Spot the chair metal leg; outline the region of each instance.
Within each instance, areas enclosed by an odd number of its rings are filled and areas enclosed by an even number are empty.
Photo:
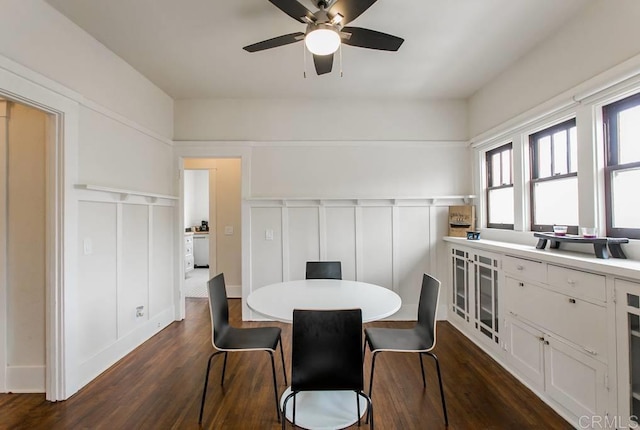
[[[278,422],[280,422],[280,408],[278,402],[278,396],[277,387],[276,374],[274,356],[272,351],[266,351],[269,353],[271,361],[273,379],[274,389],[274,393],[276,405],[277,414]]]
[[[284,358],[283,347],[281,337],[279,337],[279,340],[281,356],[283,371],[284,380],[285,384],[283,385],[287,386],[288,384],[287,379],[285,362]]]
[[[371,399],[372,395],[373,379],[374,373],[375,361],[377,354],[377,352],[373,351],[372,354],[372,360],[370,377],[369,396]]]
[[[372,402],[370,397],[366,395],[363,391],[359,391],[358,395],[364,397],[367,402],[367,417],[365,421],[365,423],[370,423],[370,429],[373,430],[374,427],[373,416]],[[358,415],[360,415],[359,412]]]
[[[205,402],[209,376],[211,365],[211,364],[213,357],[217,355],[223,353],[220,351],[214,353],[209,357],[208,362],[207,368],[205,376],[204,387],[202,397],[198,423],[200,424],[202,423],[203,413]]]
[[[425,377],[424,368],[422,357],[422,353],[419,353],[420,364],[421,368],[423,384],[423,388],[426,388],[426,381]]]
[[[282,430],[285,430],[286,418],[286,407],[289,400],[290,400],[292,396],[294,400],[294,408],[293,412],[294,428],[295,426],[295,392],[291,392],[284,400],[283,402],[282,411]]]
[[[357,420],[358,426],[359,428],[361,424],[360,409],[360,397],[358,392],[356,390],[355,395],[356,393],[357,412]]]
[[[293,404],[292,421],[293,427],[296,428],[296,402],[297,396],[294,395],[293,400]]]
[[[439,361],[436,355],[430,352],[425,353],[429,355],[434,359],[436,366],[438,377],[442,403],[445,422],[445,425],[448,426],[448,417],[447,413],[444,393],[443,388],[441,373],[439,363]]]
[[[221,384],[219,385],[223,386],[224,382],[224,376],[225,376],[228,353],[226,352],[224,352],[224,360],[222,372],[221,379]]]

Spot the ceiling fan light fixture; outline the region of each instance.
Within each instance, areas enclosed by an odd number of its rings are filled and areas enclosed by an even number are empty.
[[[341,41],[338,31],[332,27],[328,26],[321,26],[307,33],[304,40],[307,48],[313,55],[327,55],[335,53],[339,48]]]

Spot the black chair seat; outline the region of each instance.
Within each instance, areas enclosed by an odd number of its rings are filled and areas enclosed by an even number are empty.
[[[400,352],[404,351],[409,352],[428,351],[433,348],[433,336],[428,330],[421,330],[417,327],[413,329],[369,328],[365,329],[365,335],[368,341],[372,351],[395,351]]]
[[[249,350],[253,349],[258,350],[270,350],[275,351],[281,335],[281,329],[277,327],[266,327],[242,329],[244,328],[227,327],[216,340],[216,346],[218,350],[237,350],[235,349]]]

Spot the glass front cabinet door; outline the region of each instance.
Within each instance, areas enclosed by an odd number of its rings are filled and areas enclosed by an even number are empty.
[[[616,294],[617,344],[618,370],[618,412],[621,422],[619,428],[640,428],[640,290],[640,283],[630,282],[625,280],[615,279]]]
[[[469,325],[477,336],[484,341],[490,343],[492,347],[498,348],[500,344],[499,333],[499,309],[498,305],[499,267],[499,257],[492,253],[461,247],[451,246],[451,250],[452,286],[451,309],[457,320]]]

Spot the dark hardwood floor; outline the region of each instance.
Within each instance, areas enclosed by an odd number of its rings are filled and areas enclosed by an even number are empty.
[[[207,359],[212,351],[207,299],[187,299],[187,320],[172,324],[109,369],[67,401],[54,403],[46,402],[43,394],[0,394],[0,429],[197,429],[202,386]],[[570,425],[448,323],[438,322],[438,344],[434,351],[440,358],[449,417],[449,429],[571,429]],[[225,384],[222,390],[219,384],[221,360],[213,365],[202,428],[210,429],[280,429],[276,418],[269,358],[265,352],[229,354]],[[373,394],[376,428],[381,429],[445,429],[435,370],[431,360],[425,359],[427,389],[423,390],[417,354],[382,353],[377,359],[375,388]],[[230,300],[231,324],[253,327],[265,324],[240,322],[240,300]],[[290,364],[290,325],[276,324],[283,328],[286,363]],[[412,324],[403,322],[377,322],[371,326],[407,327]],[[279,393],[285,389],[277,355]],[[371,356],[367,351],[364,373],[368,379]]]

